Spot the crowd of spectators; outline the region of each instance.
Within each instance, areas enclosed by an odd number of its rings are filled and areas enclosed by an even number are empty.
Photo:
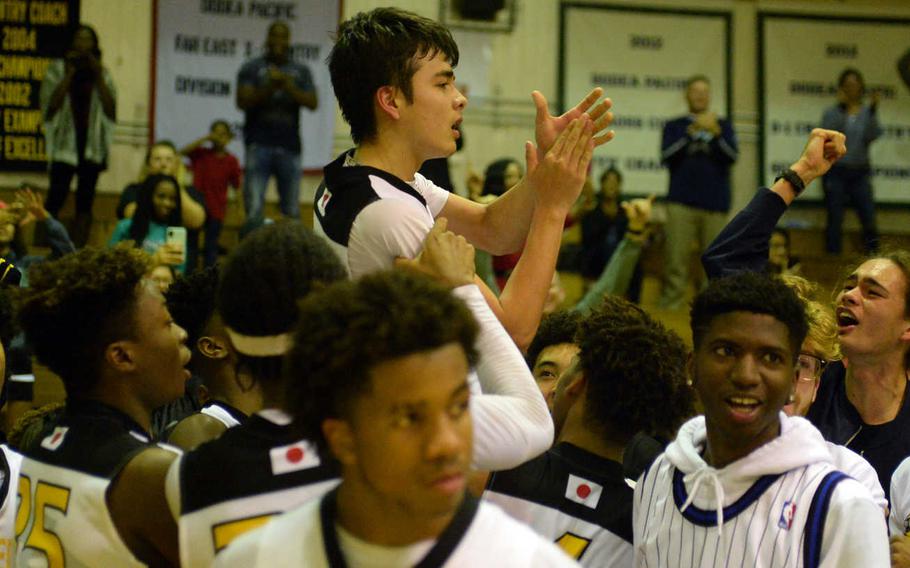
[[[710,111],[710,82],[698,75],[685,86],[691,114],[666,123],[662,155],[670,171],[667,274],[661,307],[678,310],[688,278],[678,271],[696,233],[704,242],[705,287],[695,293],[689,314],[690,345],[636,302],[641,281],[640,256],[650,241],[654,197],[623,199],[621,171],[607,168],[595,193],[589,177],[594,149],[612,141],[612,103],[598,87],[562,115],[552,115],[546,98],[535,90],[535,137],[524,146],[524,161],[499,159],[468,183],[469,199],[446,190],[420,172],[421,164],[456,152],[466,99],[453,80],[460,51],[448,29],[431,20],[394,8],[377,8],[341,23],[328,62],[332,85],[355,144],[325,166],[311,230],[299,220],[299,107],[317,107],[309,71],[289,60],[287,24],[270,25],[266,53],[244,65],[236,102],[246,112],[247,178],[226,148],[234,133],[223,119],[179,151],[166,139],[151,145],[138,180],[123,190],[108,247],[74,245],[56,215],[75,174],[82,215],[108,148],[94,139],[115,116],[115,96],[92,29],[80,25],[67,58],[54,67],[42,92],[47,122],[62,122],[46,202],[27,186],[0,208],[0,405],[16,419],[0,449],[0,564],[28,566],[534,566],[910,566],[910,403],[906,395],[910,354],[910,252],[878,247],[867,229],[869,256],[847,269],[834,299],[821,297],[818,284],[802,277],[779,219],[810,182],[852,175],[851,130],[813,129],[800,156],[728,222],[729,170],[738,150],[730,123]],[[66,399],[24,414],[12,405],[29,401],[10,371],[24,359],[38,362],[61,379]],[[568,306],[556,270],[565,228],[580,224],[585,294]],[[221,260],[219,247],[230,187],[244,188],[247,219],[241,242]],[[265,224],[261,201],[269,175],[278,176],[283,220]],[[40,223],[52,248],[46,258],[28,254],[22,231]],[[846,112],[875,117],[844,84]],[[190,159],[194,182],[187,185],[180,156]]]

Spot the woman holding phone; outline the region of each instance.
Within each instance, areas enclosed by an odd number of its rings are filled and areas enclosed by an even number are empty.
[[[172,266],[180,274],[184,274],[185,267],[186,229],[181,226],[181,200],[177,181],[173,176],[162,174],[154,174],[146,178],[138,192],[135,212],[133,216],[119,221],[109,241],[109,245],[128,240],[152,255],[154,264]]]
[[[71,44],[64,58],[52,62],[48,67],[40,89],[40,102],[43,115],[49,173],[49,190],[44,206],[55,218],[66,201],[73,176],[77,176],[76,213],[72,234],[77,246],[85,246],[92,220],[92,208],[98,176],[106,167],[116,119],[116,91],[110,73],[102,64],[97,33],[89,26],[81,24],[75,30]]]

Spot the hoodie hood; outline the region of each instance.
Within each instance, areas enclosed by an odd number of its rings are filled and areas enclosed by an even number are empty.
[[[681,512],[690,506],[716,513],[718,525],[722,533],[723,517],[723,508],[733,504],[754,486],[773,482],[776,477],[791,470],[819,462],[832,463],[832,458],[821,434],[810,422],[800,417],[789,417],[780,412],[781,435],[761,447],[720,469],[708,465],[702,456],[706,443],[705,417],[699,416],[685,423],[680,429],[675,441],[670,444],[665,453],[667,459],[681,474],[685,498]]]

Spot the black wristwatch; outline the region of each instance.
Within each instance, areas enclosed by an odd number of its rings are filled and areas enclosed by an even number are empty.
[[[788,181],[793,188],[797,197],[805,188],[805,184],[799,175],[793,170],[788,168],[780,173],[775,179],[774,183],[782,179]]]

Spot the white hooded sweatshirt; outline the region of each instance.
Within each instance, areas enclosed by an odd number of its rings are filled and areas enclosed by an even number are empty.
[[[640,479],[635,490],[633,514],[634,547],[637,566],[677,568],[730,566],[770,568],[785,567],[842,567],[885,568],[890,566],[888,540],[884,515],[865,487],[834,468],[831,454],[820,433],[806,419],[780,414],[781,435],[744,457],[720,469],[712,468],[702,457],[706,443],[705,417],[696,417],[682,426],[676,439]]]

